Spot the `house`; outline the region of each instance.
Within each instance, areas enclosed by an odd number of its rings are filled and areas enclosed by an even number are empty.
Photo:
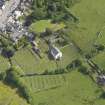
[[[2,9],[3,6],[5,2],[4,0],[0,0],[0,8]]]
[[[34,41],[35,37],[34,33],[30,33],[26,31],[25,34],[27,37],[29,41],[30,42]]]
[[[15,18],[17,19],[24,14],[22,12],[17,10],[17,11],[14,12]]]
[[[50,53],[55,60],[61,59],[62,57],[62,53],[57,47],[51,46],[50,51]]]

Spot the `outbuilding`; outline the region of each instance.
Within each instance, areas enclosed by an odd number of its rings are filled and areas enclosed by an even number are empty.
[[[97,83],[101,85],[105,85],[105,75],[101,75],[97,77]]]
[[[50,53],[55,60],[61,59],[62,57],[62,53],[57,47],[53,46],[51,46],[50,51]]]

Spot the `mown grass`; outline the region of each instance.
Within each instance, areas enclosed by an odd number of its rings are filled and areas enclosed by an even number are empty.
[[[27,104],[26,100],[19,96],[18,95],[16,92],[16,89],[12,89],[6,85],[4,85],[1,81],[0,83],[0,105],[30,105],[28,104]]]
[[[0,56],[0,72],[6,71],[9,67],[10,65],[8,59],[7,59],[2,56]]]
[[[65,27],[66,26],[62,23],[58,24],[55,24],[51,23],[51,20],[42,20],[38,21],[34,23],[32,23],[30,27],[30,31],[37,33],[41,33],[46,31],[46,28],[48,28],[52,30],[52,31],[56,31],[61,29]]]
[[[99,33],[99,35],[96,41],[94,42],[97,44],[104,45],[105,47],[105,25],[104,27]]]
[[[105,8],[104,10],[105,5],[105,1],[103,0],[98,1],[94,0],[80,0],[79,4],[78,2],[74,7],[73,5],[72,12],[74,14],[79,18],[79,22],[77,26],[76,27],[72,27],[71,25],[71,29],[70,38],[74,41],[75,41],[76,44],[86,53],[91,51],[94,43],[97,38],[97,33],[101,31],[101,30],[105,24]]]
[[[38,76],[28,76],[20,78],[24,81],[26,88],[27,86],[28,90],[29,88],[32,93],[41,92],[45,90],[48,90],[49,89],[58,87],[64,85],[64,81],[65,83],[63,75],[42,75]]]
[[[74,71],[69,74],[66,74],[65,76],[66,78],[65,85],[62,86],[57,88],[52,89],[48,89],[48,90],[35,93],[33,93],[33,98],[35,99],[33,99],[35,103],[35,105],[36,105],[40,104],[39,105],[43,103],[45,105],[101,105],[105,104],[105,103],[104,99],[100,99],[100,95],[102,94],[101,91],[101,89],[97,87],[97,85],[92,81],[91,80],[88,76],[85,76],[80,73],[76,71]]]
[[[105,52],[102,52],[96,56],[92,59],[100,68],[105,70]]]

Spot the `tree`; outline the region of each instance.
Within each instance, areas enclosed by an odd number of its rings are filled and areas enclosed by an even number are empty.
[[[55,21],[59,21],[66,17],[66,19],[70,17],[71,15],[69,11],[68,13],[68,9],[78,1],[80,0],[33,0],[32,7],[32,11],[33,9],[32,15],[33,19],[39,20],[40,18],[40,20],[43,19],[49,19],[47,18],[54,20]]]
[[[80,66],[78,70],[80,71],[78,72],[82,72],[80,73],[87,75],[88,74],[87,67],[86,67],[82,65],[83,66]]]
[[[8,84],[12,84],[13,86],[17,87],[20,92],[25,99],[26,99],[28,103],[31,103],[32,99],[30,90],[26,87],[24,81],[20,78],[22,74],[23,75],[24,74],[21,68],[17,66],[15,66],[11,67],[8,71],[7,69],[5,80]]]
[[[2,53],[3,56],[7,58],[9,58],[13,56],[15,52],[14,48],[10,46],[6,46],[8,47],[4,47]]]
[[[96,45],[95,48],[99,51],[103,51],[105,48],[105,46],[100,44],[98,45]]]
[[[24,74],[20,67],[16,66],[11,67],[8,71],[7,69],[6,76],[6,81],[10,82],[8,83],[12,83],[16,85],[17,85],[21,84],[19,78],[20,76]]]

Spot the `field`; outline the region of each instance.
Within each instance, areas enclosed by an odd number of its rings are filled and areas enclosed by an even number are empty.
[[[27,77],[29,76],[25,77],[22,77],[22,80],[25,81],[26,85],[26,88],[27,86],[30,90],[31,91],[34,93],[39,92],[50,89],[61,87],[63,84],[64,86],[65,78],[63,75],[47,75],[45,76],[35,76]]]
[[[52,88],[45,89],[41,88],[42,89],[41,91],[33,93],[33,98],[34,98],[33,100],[35,104],[36,105],[43,105],[41,104],[46,105],[103,105],[105,104],[105,100],[101,99],[100,97],[102,93],[101,94],[101,89],[92,81],[91,80],[88,76],[85,76],[80,73],[76,71],[74,71],[69,74],[64,75],[65,78],[65,82],[62,78],[60,81],[64,81],[63,85],[62,85],[59,87],[53,88],[53,83],[54,82],[55,85],[55,81],[59,81],[59,78],[56,76],[52,78],[51,76],[50,78],[55,79],[54,80],[54,81],[50,80],[52,79],[47,80],[51,82],[47,84],[46,83],[46,88],[48,85],[48,87],[52,86]],[[39,77],[38,78],[36,77],[34,77],[30,78],[30,82],[31,81],[35,80],[35,82],[32,82],[32,85],[32,86],[30,85],[30,88],[34,91],[36,87],[40,89],[40,87],[44,86],[44,85],[39,84],[41,83],[40,81],[43,80],[43,82],[46,82],[45,78],[49,78],[49,77]],[[36,83],[36,78],[37,78],[37,82],[38,80],[39,82]],[[34,83],[34,88],[32,87],[33,86]],[[36,86],[40,86],[38,87]]]
[[[74,7],[73,5],[72,12],[73,14],[78,17],[79,21],[79,23],[76,27],[72,27],[71,25],[71,31],[70,38],[75,41],[76,44],[86,53],[91,51],[94,43],[97,38],[97,34],[102,30],[103,26],[105,26],[105,8],[104,10],[105,5],[104,0],[100,0],[96,2],[96,0],[80,0],[79,4],[78,2]]]
[[[48,28],[54,31],[56,31],[65,27],[65,25],[63,23],[57,24],[50,23],[52,22],[49,20],[40,20],[40,21],[33,23],[30,27],[30,31],[32,31],[36,33],[45,32],[46,30],[46,28]]]
[[[4,85],[1,81],[0,84],[0,105],[30,105],[28,104],[27,104],[25,99],[24,99],[17,95],[19,94],[16,93],[16,89],[12,89],[6,85]]]
[[[105,70],[105,52],[103,52],[99,54],[92,59],[100,68]]]
[[[26,48],[19,51],[18,51],[12,59],[13,64],[16,65],[20,66],[26,74],[27,73],[41,73],[45,71],[46,70],[50,71],[53,70],[66,67],[66,66],[74,60],[78,58],[79,56],[79,55],[76,50],[73,46],[67,45],[69,46],[67,46],[63,48],[61,48],[62,54],[63,52],[63,57],[61,61],[50,60],[47,53],[43,50],[44,57],[42,59],[38,57],[38,55],[33,52],[32,54],[31,49],[28,49]],[[41,44],[45,47],[43,48],[47,48],[45,46],[45,44]]]
[[[1,56],[0,57],[0,72],[2,72],[8,69],[10,65],[7,59]]]
[[[94,42],[97,44],[105,45],[105,25],[99,33],[99,35],[96,41]]]

